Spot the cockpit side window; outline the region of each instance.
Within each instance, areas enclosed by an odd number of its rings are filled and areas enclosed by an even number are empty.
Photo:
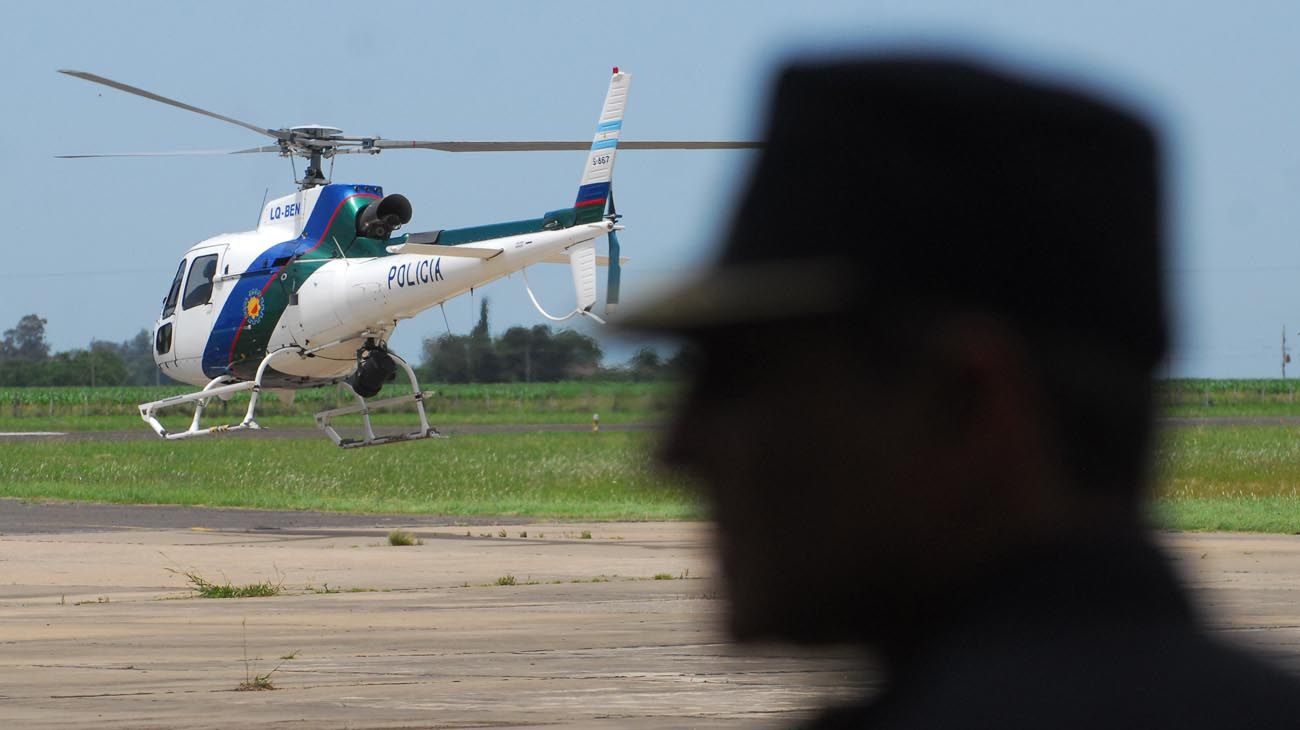
[[[170,351],[172,342],[172,334],[173,326],[171,321],[160,326],[157,330],[155,338],[155,347],[157,355],[165,355]]]
[[[186,261],[182,260],[179,265],[168,293],[164,300],[164,304],[162,314],[163,319],[170,316],[174,313],[177,303]]]
[[[213,280],[216,273],[218,254],[212,254],[195,258],[190,268],[182,304],[183,309],[189,309],[209,302],[213,289]]]

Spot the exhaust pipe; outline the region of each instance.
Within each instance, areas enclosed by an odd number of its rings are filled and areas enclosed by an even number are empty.
[[[385,241],[394,230],[409,222],[412,216],[412,207],[408,199],[399,193],[386,196],[379,201],[370,203],[361,209],[356,218],[356,231],[358,236]]]

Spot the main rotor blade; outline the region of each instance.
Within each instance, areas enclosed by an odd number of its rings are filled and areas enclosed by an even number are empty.
[[[766,146],[763,142],[755,141],[619,141],[617,148],[621,150],[628,149],[664,149],[693,150],[716,149],[761,149]],[[586,149],[590,148],[589,144],[582,147]]]
[[[144,152],[76,154],[55,155],[55,158],[68,159],[123,157],[146,157],[179,156],[228,155],[270,152],[279,152],[280,148],[276,146],[263,146],[239,150],[191,150]]]
[[[431,141],[376,139],[373,144],[377,149],[427,149],[451,152],[557,151],[574,150],[589,150],[592,144],[591,140],[583,141]],[[746,141],[619,141],[618,149],[700,150],[705,149],[758,149],[764,146],[762,142]]]
[[[135,87],[84,71],[68,70],[60,69],[60,73],[80,78],[91,82],[100,84],[162,103],[240,126],[258,133],[277,139],[288,139],[290,134],[277,130],[273,130],[216,113]]]

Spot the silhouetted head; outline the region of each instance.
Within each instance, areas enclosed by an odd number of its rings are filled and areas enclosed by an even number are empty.
[[[1149,376],[1167,348],[1159,259],[1162,239],[1157,147],[1151,129],[1134,115],[1075,91],[961,61],[908,57],[794,65],[779,77],[762,155],[719,260],[703,279],[629,318],[628,327],[680,333],[700,352],[700,367],[664,446],[666,459],[702,480],[719,525],[722,557],[733,604],[733,628],[742,637],[889,639],[890,632],[914,630],[947,591],[1025,548],[1136,529],[1146,472],[1151,413]]]

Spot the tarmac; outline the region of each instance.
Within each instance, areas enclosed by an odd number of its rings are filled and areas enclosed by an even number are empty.
[[[174,510],[161,519],[150,507],[115,507],[106,512],[75,505],[31,505],[0,500],[0,551],[0,726],[30,728],[531,728],[678,728],[789,727],[825,704],[859,697],[878,683],[868,661],[847,650],[814,653],[795,647],[738,648],[725,639],[708,523],[458,524],[439,518],[352,516],[315,520],[310,513]],[[1274,652],[1286,668],[1300,675],[1300,536],[1161,534],[1220,635]],[[195,596],[188,574],[221,584],[272,583],[283,593],[265,598],[209,599]],[[385,538],[403,519],[424,544],[395,548]],[[237,691],[240,683],[268,674],[273,691]]]
[[[30,728],[247,728],[690,727],[787,726],[827,702],[856,695],[870,679],[850,652],[811,654],[794,648],[740,649],[727,642],[718,625],[722,610],[707,545],[710,527],[703,523],[410,525],[423,544],[396,548],[385,539],[394,522],[368,527],[364,516],[351,525],[276,527],[264,511],[251,520],[257,527],[126,527],[148,508],[126,508],[105,520],[103,511],[79,512],[69,506],[77,531],[52,531],[48,511],[28,534],[4,533],[0,545],[0,726]],[[195,597],[186,573],[237,586],[265,581],[283,587],[281,596],[212,600]],[[269,673],[275,691],[235,691],[242,682]],[[202,510],[189,510],[174,519],[206,523]],[[0,512],[21,514],[29,507],[5,500]]]

